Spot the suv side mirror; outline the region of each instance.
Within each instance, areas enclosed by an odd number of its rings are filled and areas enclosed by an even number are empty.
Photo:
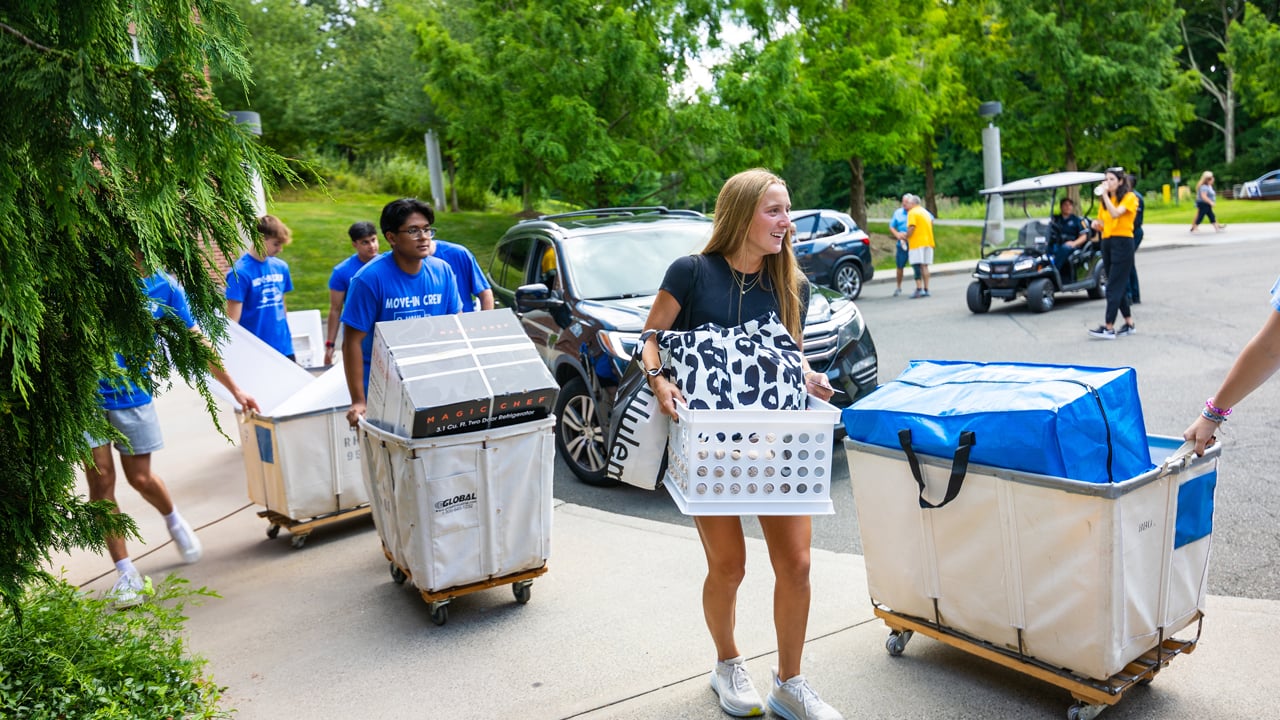
[[[553,311],[565,306],[564,300],[556,293],[552,291],[543,283],[534,283],[521,286],[515,291],[515,308],[517,312],[523,313],[532,310],[539,310]]]

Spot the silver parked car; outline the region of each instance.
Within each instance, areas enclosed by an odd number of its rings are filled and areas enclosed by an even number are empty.
[[[1275,200],[1280,199],[1280,169],[1268,172],[1255,180],[1245,182],[1238,197],[1244,199],[1254,199]]]

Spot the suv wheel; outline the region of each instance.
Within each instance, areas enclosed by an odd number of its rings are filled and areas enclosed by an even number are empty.
[[[555,412],[557,418],[556,433],[557,452],[576,476],[586,484],[600,486],[610,486],[618,483],[606,477],[607,457],[607,429],[601,426],[596,413],[596,403],[583,379],[575,376],[562,387],[558,396]]]
[[[851,300],[856,300],[860,294],[863,282],[860,268],[856,262],[848,261],[839,265],[833,273],[833,283],[834,289],[840,292],[847,298]]]

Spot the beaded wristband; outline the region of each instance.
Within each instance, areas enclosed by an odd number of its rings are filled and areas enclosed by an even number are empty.
[[[1228,420],[1225,416],[1213,412],[1206,407],[1202,412],[1202,417],[1214,423],[1220,424]]]
[[[1210,398],[1205,402],[1205,407],[1212,413],[1225,418],[1232,413],[1232,409],[1230,407],[1225,409],[1217,407],[1214,403],[1214,398]]]

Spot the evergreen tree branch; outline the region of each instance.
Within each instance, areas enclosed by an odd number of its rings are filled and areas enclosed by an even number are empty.
[[[43,52],[53,54],[66,54],[59,51],[45,46],[35,41],[16,29],[0,21],[0,29],[13,35],[26,44]]]

